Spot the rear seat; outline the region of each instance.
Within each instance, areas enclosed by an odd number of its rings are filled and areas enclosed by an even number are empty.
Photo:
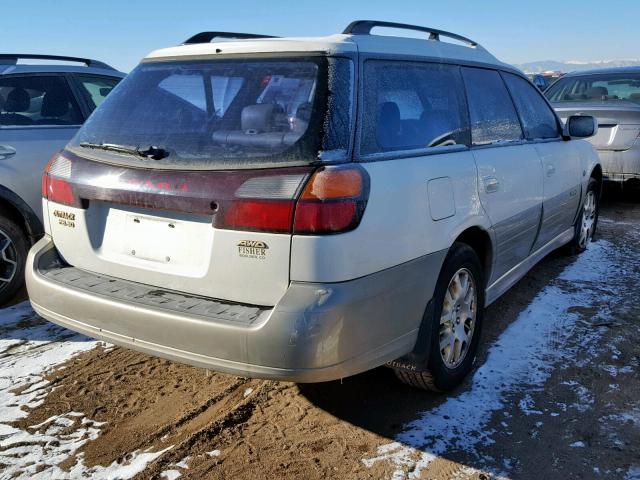
[[[212,136],[213,141],[221,145],[236,146],[243,146],[263,148],[272,148],[282,146],[290,146],[300,139],[303,132],[292,132],[283,109],[278,104],[259,104],[247,106],[243,109],[241,115],[241,130],[223,130],[215,131]]]

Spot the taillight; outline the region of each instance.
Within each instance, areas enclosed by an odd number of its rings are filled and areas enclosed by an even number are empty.
[[[229,209],[224,214],[224,223],[218,227],[238,230],[261,231],[280,233],[286,233],[290,232],[294,208],[294,200],[287,201],[248,199],[233,202]]]
[[[67,205],[76,205],[76,198],[69,180],[71,176],[72,163],[69,159],[59,154],[55,154],[50,160],[44,170],[42,178],[42,196],[50,201]]]
[[[278,233],[315,234],[341,233],[356,228],[360,222],[368,197],[368,175],[360,166],[346,166],[326,167],[319,169],[309,178],[308,174],[278,175],[251,178],[243,183],[236,191],[233,199],[225,205],[217,216],[213,224],[217,228]]]
[[[360,223],[368,197],[368,176],[365,170],[358,166],[348,166],[346,167],[327,167],[316,171],[306,185],[297,202],[293,230],[293,234],[321,234],[340,233],[355,229]]]

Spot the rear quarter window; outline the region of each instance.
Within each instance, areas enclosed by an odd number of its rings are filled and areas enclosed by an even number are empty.
[[[469,131],[461,80],[458,67],[449,65],[415,62],[367,60],[364,69],[364,113],[363,128],[360,150],[363,155],[384,152],[469,144]]]

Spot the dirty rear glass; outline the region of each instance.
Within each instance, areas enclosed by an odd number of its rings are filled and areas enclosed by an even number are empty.
[[[267,59],[236,59],[205,61],[180,61],[143,63],[130,74],[93,114],[72,142],[71,148],[78,153],[117,162],[164,168],[213,169],[258,167],[267,165],[311,163],[325,157],[337,160],[346,158],[349,147],[352,109],[352,69],[351,60],[319,57]],[[107,144],[143,151],[152,147],[166,152],[158,159],[103,150],[96,146]]]

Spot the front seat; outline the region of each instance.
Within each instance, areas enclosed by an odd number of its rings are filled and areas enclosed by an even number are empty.
[[[31,99],[29,94],[24,88],[16,87],[8,93],[6,101],[3,108],[4,112],[0,113],[0,125],[32,125],[33,121],[27,116],[16,112],[25,112],[29,110],[31,103]]]
[[[605,87],[591,87],[586,90],[585,95],[589,98],[601,98],[605,96],[608,96],[608,89]]]

